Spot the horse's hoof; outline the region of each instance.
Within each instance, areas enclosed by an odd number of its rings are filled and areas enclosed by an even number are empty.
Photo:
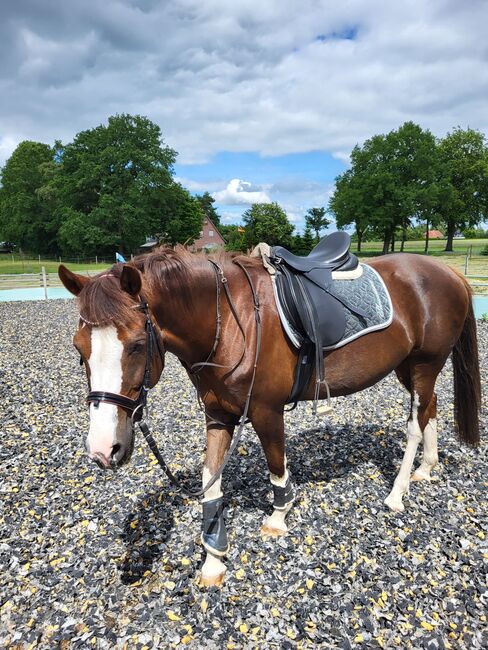
[[[266,524],[262,524],[260,532],[263,537],[267,537],[278,538],[287,534],[287,530],[285,530],[270,526]]]
[[[391,511],[396,512],[403,512],[405,508],[401,500],[398,500],[389,496],[384,501],[384,503]]]
[[[223,584],[225,576],[225,570],[219,574],[213,575],[201,575],[198,583],[200,587],[204,587],[206,588],[214,586],[220,586]]]
[[[423,481],[429,481],[429,483],[432,479],[430,475],[429,474],[425,474],[422,472],[418,470],[416,470],[412,476],[410,481],[414,481],[418,482]]]

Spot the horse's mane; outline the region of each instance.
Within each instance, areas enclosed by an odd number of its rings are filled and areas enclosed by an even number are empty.
[[[138,256],[128,263],[140,271],[144,280],[143,292],[150,294],[158,289],[166,292],[179,301],[184,309],[188,309],[192,303],[192,293],[202,279],[202,274],[210,271],[207,257],[201,253],[191,253],[181,246],[174,248],[162,247],[150,253]],[[112,323],[119,325],[128,322],[132,317],[135,303],[132,297],[120,288],[120,278],[124,264],[120,263],[112,266],[112,268],[97,275],[83,288],[78,297],[79,312],[83,320],[90,324],[101,325]],[[223,265],[230,262],[237,254],[220,252],[211,258]]]

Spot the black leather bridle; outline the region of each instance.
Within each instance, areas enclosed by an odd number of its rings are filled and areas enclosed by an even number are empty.
[[[140,296],[140,303],[136,308],[145,313],[146,354],[145,367],[143,381],[139,390],[138,396],[134,399],[122,394],[105,391],[90,391],[87,396],[86,400],[88,404],[94,404],[96,408],[100,402],[113,404],[125,410],[131,418],[132,422],[140,421],[147,402],[147,395],[151,387],[151,374],[154,350],[157,349],[162,362],[164,358],[164,349],[157,334],[149,312],[148,303]]]
[[[136,308],[144,312],[146,319],[145,325],[147,345],[144,379],[137,398],[133,399],[121,394],[104,391],[89,391],[86,402],[96,404],[104,402],[116,405],[128,412],[133,423],[137,422],[144,437],[160,466],[173,484],[184,492],[187,496],[194,497],[201,496],[219,479],[231,456],[237,447],[246,423],[253,390],[261,347],[261,320],[259,299],[249,274],[244,265],[237,260],[232,261],[242,270],[251,289],[256,327],[255,354],[251,380],[242,414],[239,420],[238,428],[219,468],[201,489],[193,490],[184,485],[172,472],[163,457],[142,415],[147,402],[147,395],[150,389],[151,371],[154,351],[156,347],[163,362],[164,356],[164,349],[157,334],[149,312],[148,304],[141,298]],[[227,280],[220,265],[209,258],[216,274],[217,300],[217,314],[215,340],[211,351],[206,360],[202,362],[198,362],[186,369],[195,378],[199,371],[206,366],[227,367],[210,361],[215,353],[220,340],[221,333],[220,284],[222,285],[231,311],[243,336],[243,350],[237,362],[230,369],[231,373],[240,365],[246,350],[246,336],[230,293]],[[225,424],[210,418],[215,424]],[[90,321],[84,321],[93,325]]]

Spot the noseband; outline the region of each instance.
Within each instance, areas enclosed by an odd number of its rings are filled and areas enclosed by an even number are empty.
[[[103,402],[115,405],[125,410],[130,416],[132,421],[136,422],[141,419],[143,410],[147,402],[147,395],[150,388],[151,376],[151,372],[154,350],[158,350],[161,360],[164,358],[164,350],[161,345],[160,341],[149,313],[148,303],[140,297],[140,304],[135,307],[145,314],[146,349],[146,357],[143,381],[136,399],[132,399],[125,395],[104,391],[90,391],[87,396],[86,400],[88,404],[93,404],[98,408],[99,402]]]

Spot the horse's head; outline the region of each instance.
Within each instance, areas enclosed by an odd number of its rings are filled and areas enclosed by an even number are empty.
[[[59,268],[59,277],[66,288],[78,298],[80,316],[79,327],[74,336],[73,342],[85,366],[89,387],[90,426],[85,445],[90,458],[103,468],[116,467],[128,461],[133,450],[134,440],[133,422],[141,418],[146,390],[157,384],[164,366],[164,362],[161,330],[150,315],[145,302],[148,293],[143,286],[143,276],[133,265],[115,265],[111,270],[91,278],[75,274],[62,265]]]

